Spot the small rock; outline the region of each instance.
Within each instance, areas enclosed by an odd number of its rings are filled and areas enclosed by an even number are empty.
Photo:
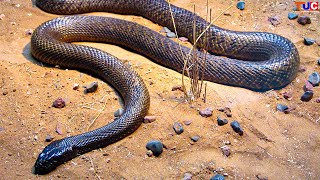
[[[284,110],[285,115],[286,114],[288,114],[297,108],[295,107],[289,107],[288,109]]]
[[[207,108],[203,110],[198,111],[200,112],[198,113],[203,117],[208,117],[212,116],[213,111],[212,108]]]
[[[224,176],[220,174],[216,174],[216,175],[210,178],[210,180],[225,180]]]
[[[88,86],[83,87],[85,88],[84,92],[85,94],[90,93],[92,93],[96,91],[98,87],[98,82],[94,82],[92,83]]]
[[[316,43],[319,47],[320,45],[320,39],[318,39],[317,41],[316,39]],[[319,58],[319,60],[320,60],[320,59]],[[320,65],[320,64],[319,63],[319,65]]]
[[[191,139],[193,142],[197,142],[200,138],[200,136],[196,135],[194,136],[192,136]]]
[[[166,27],[162,27],[164,28],[160,30],[160,33],[168,33],[172,31],[168,28]]]
[[[193,122],[190,120],[186,121],[184,121],[184,123],[187,127],[188,126]]]
[[[29,36],[32,35],[33,31],[32,29],[27,29],[29,30],[26,30],[25,34]]]
[[[123,114],[124,110],[125,109],[119,108],[118,110],[114,112],[114,117],[116,117],[116,118],[121,116]]]
[[[300,16],[297,21],[298,21],[298,23],[302,25],[311,24],[311,20],[310,17],[306,16]]]
[[[301,101],[307,102],[311,100],[313,96],[314,92],[313,94],[313,91],[306,91],[301,97]]]
[[[0,20],[2,20],[6,17],[5,16],[4,14],[0,14]]]
[[[231,109],[229,107],[226,107],[218,109],[218,111],[224,112],[227,116],[228,117],[232,117]]]
[[[244,10],[245,8],[245,2],[243,1],[239,1],[236,6],[239,10]]]
[[[219,117],[218,116],[217,121],[218,125],[221,126],[222,126],[228,123],[228,120],[227,119],[223,119]]]
[[[80,87],[81,86],[77,83],[76,82],[73,86],[73,90],[78,90]]]
[[[320,103],[320,98],[318,98],[314,101],[317,103]]]
[[[174,91],[178,90],[183,92],[183,89],[181,85],[176,85],[178,86],[173,86],[172,89],[172,91]]]
[[[176,34],[173,32],[169,32],[165,34],[167,35],[166,36],[169,38],[176,38]]]
[[[306,67],[301,65],[302,66],[300,66],[298,71],[300,72],[304,72],[308,69]]]
[[[288,13],[288,18],[291,20],[298,18],[298,14],[291,12]]]
[[[187,172],[187,173],[184,174],[183,180],[191,180],[192,178],[192,174]]]
[[[281,23],[281,19],[280,16],[271,16],[273,17],[268,17],[268,21],[274,26],[276,26],[280,24]]]
[[[281,112],[284,112],[287,108],[288,110],[288,106],[280,104],[277,104],[276,109]]]
[[[314,86],[308,81],[307,80],[303,88],[305,92],[306,91],[313,91]]]
[[[256,175],[256,178],[259,180],[268,180],[268,178],[267,177],[263,177],[260,175]]]
[[[310,38],[304,38],[304,44],[308,46],[309,46],[315,43],[315,40]]]
[[[50,135],[47,135],[45,139],[45,142],[51,142],[53,139],[54,138]]]
[[[155,121],[156,120],[156,116],[145,116],[144,119],[143,123],[151,123]]]
[[[226,16],[231,16],[231,13],[227,11],[222,14]]]
[[[231,153],[230,147],[226,145],[221,147],[220,147],[224,156],[229,157]]]
[[[8,93],[9,92],[5,90],[4,92],[3,90],[3,95],[7,95]]]
[[[56,132],[60,135],[62,135],[63,134],[61,128],[61,124],[58,122],[56,126]]]
[[[188,42],[188,38],[184,37],[179,37],[179,40],[183,42]]]
[[[58,99],[53,102],[52,106],[56,108],[62,108],[66,106],[66,104],[64,100],[60,97]]]
[[[308,81],[314,86],[318,86],[320,82],[320,77],[319,73],[315,72],[313,73],[310,75],[309,74]]]
[[[162,142],[161,142],[157,140],[152,140],[148,142],[146,146],[147,149],[152,151],[153,155],[158,156],[163,152],[163,146]]]
[[[288,100],[291,100],[292,99],[293,93],[291,92],[285,92],[283,95],[284,98]]]
[[[149,149],[146,153],[147,156],[149,157],[153,156],[153,152],[150,150]]]
[[[180,134],[184,132],[184,129],[182,124],[178,122],[175,122],[173,126],[173,128],[176,133],[176,134]]]
[[[241,136],[243,135],[243,130],[240,126],[240,123],[237,121],[232,121],[234,122],[230,122],[232,123],[230,124],[233,130]]]

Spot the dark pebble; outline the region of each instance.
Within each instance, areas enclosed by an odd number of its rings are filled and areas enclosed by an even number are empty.
[[[320,98],[318,98],[314,101],[317,103],[320,103]]]
[[[225,107],[223,108],[219,108],[218,111],[224,112],[227,116],[228,117],[232,117],[231,109],[229,107]]]
[[[313,73],[310,75],[309,74],[308,81],[314,86],[318,86],[320,82],[320,77],[319,73],[315,72]]]
[[[61,108],[65,107],[66,104],[64,100],[60,97],[58,99],[53,102],[52,106],[56,108]]]
[[[83,87],[85,88],[84,92],[85,94],[90,93],[92,93],[96,91],[98,87],[98,82],[94,82],[92,83],[88,86]]]
[[[173,126],[174,131],[178,134],[180,134],[184,132],[184,129],[182,124],[178,122],[175,122]]]
[[[273,17],[268,17],[268,21],[274,26],[276,26],[280,24],[281,23],[281,19],[280,16],[271,16]]]
[[[226,145],[221,147],[220,147],[224,156],[229,157],[231,153],[230,147]]]
[[[194,136],[192,136],[191,139],[193,142],[197,142],[200,138],[200,136],[196,135]]]
[[[304,44],[308,46],[309,46],[315,43],[315,40],[310,38],[304,38]]]
[[[311,24],[311,20],[310,17],[306,16],[300,16],[297,21],[298,21],[298,23],[302,25]]]
[[[224,176],[220,174],[216,174],[216,175],[210,178],[210,180],[225,180]]]
[[[288,109],[284,110],[285,115],[286,114],[288,114],[297,108],[295,107],[289,107]]]
[[[219,117],[218,116],[217,121],[218,125],[221,126],[222,126],[228,123],[228,120],[227,119],[223,119]]]
[[[243,135],[243,129],[241,127],[239,122],[237,121],[232,121],[234,122],[230,122],[232,123],[230,124],[233,130],[241,136]]]
[[[301,101],[307,102],[311,100],[313,96],[314,92],[313,94],[313,91],[306,91],[301,97]]]
[[[239,1],[236,6],[238,9],[243,10],[245,9],[245,2],[241,1]]]
[[[298,71],[300,72],[304,72],[308,69],[304,66],[300,66]]]
[[[192,121],[190,120],[186,121],[184,121],[184,124],[187,126],[191,125]]]
[[[317,62],[318,64],[319,66],[320,64],[320,60],[319,58]]]
[[[181,85],[176,85],[178,86],[173,86],[172,89],[172,91],[177,91],[178,90],[183,92],[183,89]]]
[[[288,13],[288,18],[291,20],[298,18],[298,14],[291,12]]]
[[[169,32],[165,34],[167,35],[166,36],[169,38],[176,38],[176,34],[173,32]]]
[[[50,135],[47,135],[45,139],[45,142],[51,142],[53,139],[54,138]]]
[[[284,112],[287,108],[288,110],[288,106],[280,104],[277,104],[276,109],[281,112]]]
[[[155,121],[156,120],[156,116],[145,116],[144,119],[144,121],[142,122],[147,123],[151,123]]]
[[[8,91],[4,91],[3,94],[3,95],[7,95],[8,93]]]
[[[313,91],[314,86],[308,81],[307,80],[303,88],[305,92],[308,91]]]
[[[163,146],[162,142],[161,142],[157,140],[152,140],[148,142],[146,146],[147,149],[152,151],[153,155],[158,156],[163,152]]]
[[[291,100],[292,99],[293,93],[291,92],[285,92],[283,95],[284,98],[288,100]]]
[[[212,116],[213,111],[212,108],[207,108],[203,110],[198,111],[200,112],[198,113],[203,117],[208,117]]]

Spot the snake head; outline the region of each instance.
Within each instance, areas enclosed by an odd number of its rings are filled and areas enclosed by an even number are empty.
[[[51,143],[47,146],[45,148],[39,155],[32,169],[32,173],[35,174],[39,174],[41,175],[46,174],[50,172],[56,168],[56,167],[73,158],[77,156],[77,154],[72,148],[72,146],[68,139],[61,139],[63,140],[58,140]]]

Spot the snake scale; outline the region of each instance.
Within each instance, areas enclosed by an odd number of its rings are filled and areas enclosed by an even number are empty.
[[[129,67],[110,54],[91,47],[72,44],[72,42],[88,41],[110,43],[127,47],[142,54],[160,64],[175,70],[181,72],[184,62],[184,54],[188,54],[190,49],[179,45],[173,41],[147,28],[132,22],[106,17],[73,15],[54,19],[40,25],[34,32],[31,39],[31,53],[38,60],[46,63],[74,69],[85,70],[97,75],[102,79],[113,86],[121,95],[125,103],[124,112],[121,116],[105,126],[89,132],[55,141],[49,144],[39,155],[33,168],[34,174],[47,174],[63,163],[77,156],[98,148],[104,147],[125,137],[136,130],[142,122],[143,118],[147,113],[150,103],[149,93],[141,77]],[[198,43],[198,47],[205,47],[205,42],[208,51],[212,54],[204,57],[203,53],[196,52],[196,56],[201,60],[206,60],[206,69],[201,69],[204,73],[204,79],[209,81],[256,90],[265,90],[283,87],[289,83],[296,77],[299,66],[299,57],[296,47],[288,39],[275,34],[263,32],[240,32],[227,30],[211,25],[207,39],[201,38]],[[36,5],[44,11],[57,14],[76,14],[97,11],[101,11],[142,16],[154,22],[174,30],[168,2],[162,0],[36,0]],[[172,14],[175,19],[178,34],[193,41],[193,23],[195,19],[196,25],[195,35],[197,36],[209,25],[207,21],[187,10],[171,5]]]

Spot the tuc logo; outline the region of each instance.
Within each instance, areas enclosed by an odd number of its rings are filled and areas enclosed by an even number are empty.
[[[313,11],[320,10],[320,3],[318,2],[306,2],[296,1],[295,3],[297,10]]]

